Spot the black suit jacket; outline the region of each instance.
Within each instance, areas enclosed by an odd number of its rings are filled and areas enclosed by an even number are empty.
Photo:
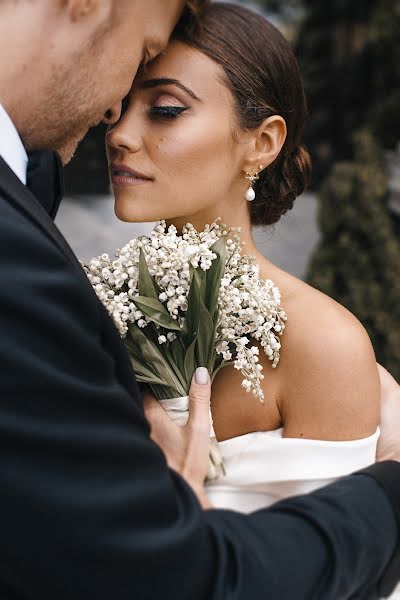
[[[398,578],[397,559],[400,466],[389,462],[345,479],[312,495],[288,500],[247,517],[228,511],[202,511],[189,486],[167,466],[161,450],[149,439],[149,431],[131,365],[114,325],[92,290],[76,258],[44,208],[0,158],[0,600],[128,600],[165,599],[200,600],[314,599],[375,598],[384,572],[386,589],[390,589]]]

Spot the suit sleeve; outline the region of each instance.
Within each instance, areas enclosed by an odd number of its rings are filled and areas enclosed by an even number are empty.
[[[34,600],[118,600],[176,598],[183,600],[312,599],[337,600],[368,588],[374,593],[397,544],[397,528],[393,507],[380,483],[365,475],[352,476],[310,496],[288,500],[247,517],[227,511],[202,511],[187,484],[167,467],[162,452],[151,442],[132,374],[132,385],[126,383],[120,369],[128,370],[126,357],[117,360],[119,349],[98,302],[63,252],[21,213],[4,202],[0,214],[0,532],[0,593],[4,585],[10,598]],[[390,465],[391,475],[399,477],[399,465]],[[400,498],[392,494],[393,503],[400,506]]]

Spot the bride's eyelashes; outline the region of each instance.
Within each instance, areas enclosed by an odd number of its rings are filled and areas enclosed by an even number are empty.
[[[150,101],[148,105],[148,112],[149,118],[153,121],[163,121],[167,120],[171,121],[180,117],[189,107],[183,98],[177,97],[169,91],[157,90],[153,97],[149,99]]]
[[[169,120],[173,120],[177,118],[184,112],[189,109],[188,107],[180,106],[173,106],[169,105],[167,106],[153,106],[149,108],[149,114],[152,120],[162,120],[166,119]]]

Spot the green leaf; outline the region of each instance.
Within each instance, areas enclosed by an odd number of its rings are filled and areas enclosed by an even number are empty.
[[[180,369],[172,354],[171,349],[171,343],[165,343],[162,347],[164,353],[176,377],[184,388],[186,385],[185,377],[183,368]]]
[[[193,278],[195,279],[199,295],[199,299],[201,299],[205,305],[207,293],[207,275],[205,271],[199,267],[193,273]]]
[[[146,364],[140,350],[141,346],[135,343],[133,339],[130,337],[129,332],[124,341],[126,347],[137,379],[142,382],[151,383],[167,386],[167,383],[162,379],[152,370],[150,365]]]
[[[165,386],[165,382],[154,377],[149,377],[136,373],[136,369],[135,371],[136,379],[139,383],[145,383],[151,385],[160,385]]]
[[[216,357],[215,342],[218,323],[219,312],[219,308],[217,307],[212,316],[213,320],[213,330],[211,338],[210,346],[210,350],[207,367],[211,374]]]
[[[151,384],[155,385],[159,385],[166,386],[166,382],[163,380],[154,375],[153,373],[149,372],[150,374],[146,375],[142,367],[140,371],[139,371],[136,363],[132,360],[132,364],[135,371],[136,378],[138,382]]]
[[[193,276],[196,280],[199,289],[201,293],[202,294],[200,295],[205,297],[205,288],[206,282],[207,272],[205,271],[200,267],[199,267],[193,271]]]
[[[176,390],[178,396],[182,396],[186,395],[186,391],[179,380],[177,378],[167,359],[158,346],[150,341],[143,332],[135,323],[128,327],[134,341],[138,344],[145,363],[159,378],[165,382],[167,386]]]
[[[158,300],[159,295],[161,291],[154,278],[150,274],[147,264],[144,252],[140,247],[139,266],[138,289],[140,296],[156,299]]]
[[[129,330],[124,340],[124,344],[126,348],[131,359],[138,363],[138,370],[151,370],[151,365],[146,365],[144,357],[141,351],[141,345],[137,341],[135,334],[135,338],[132,334],[134,327],[138,326],[131,325]]]
[[[177,391],[173,388],[169,388],[164,386],[160,386],[156,384],[154,385],[150,384],[151,389],[153,393],[158,400],[166,399],[170,399],[176,397],[177,397]]]
[[[198,332],[198,328],[200,308],[200,291],[198,283],[198,278],[195,277],[195,270],[193,273],[187,301],[188,307],[186,314],[184,325],[182,329],[182,333],[185,339],[186,346],[189,347],[193,341]]]
[[[188,384],[188,387],[190,387],[190,383],[194,373],[195,369],[195,354],[197,339],[197,335],[191,344],[188,349],[185,356],[184,365],[184,369],[186,380]]]
[[[140,348],[135,343],[129,331],[128,332],[123,341],[126,348],[130,356],[134,356],[140,360],[141,359]]]
[[[185,351],[182,346],[181,342],[178,338],[169,343],[169,347],[172,357],[174,361],[178,367],[180,372],[184,374],[184,365]]]
[[[217,258],[213,260],[210,268],[206,274],[206,290],[207,288],[205,304],[210,313],[213,317],[218,305],[218,298],[221,282],[225,272],[227,256],[227,250],[226,243],[224,238],[221,238],[209,248],[217,255]]]
[[[214,351],[213,335],[214,329],[214,322],[202,299],[200,297],[199,308],[198,330],[197,345],[197,354],[198,366],[207,367],[210,361],[210,354],[212,355]]]
[[[136,296],[132,298],[132,300],[140,311],[147,317],[156,324],[170,330],[181,331],[181,328],[178,322],[172,318],[163,304],[158,299],[141,296]]]

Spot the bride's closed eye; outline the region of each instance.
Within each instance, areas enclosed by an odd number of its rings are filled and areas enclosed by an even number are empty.
[[[171,106],[157,106],[155,107],[151,107],[149,113],[150,111],[150,116],[154,119],[175,119],[185,111],[187,110],[187,107]]]
[[[171,120],[175,119],[188,109],[189,107],[183,105],[182,103],[172,96],[163,95],[163,96],[158,97],[156,101],[149,107],[149,115],[151,119],[156,120],[165,120],[163,119]]]

